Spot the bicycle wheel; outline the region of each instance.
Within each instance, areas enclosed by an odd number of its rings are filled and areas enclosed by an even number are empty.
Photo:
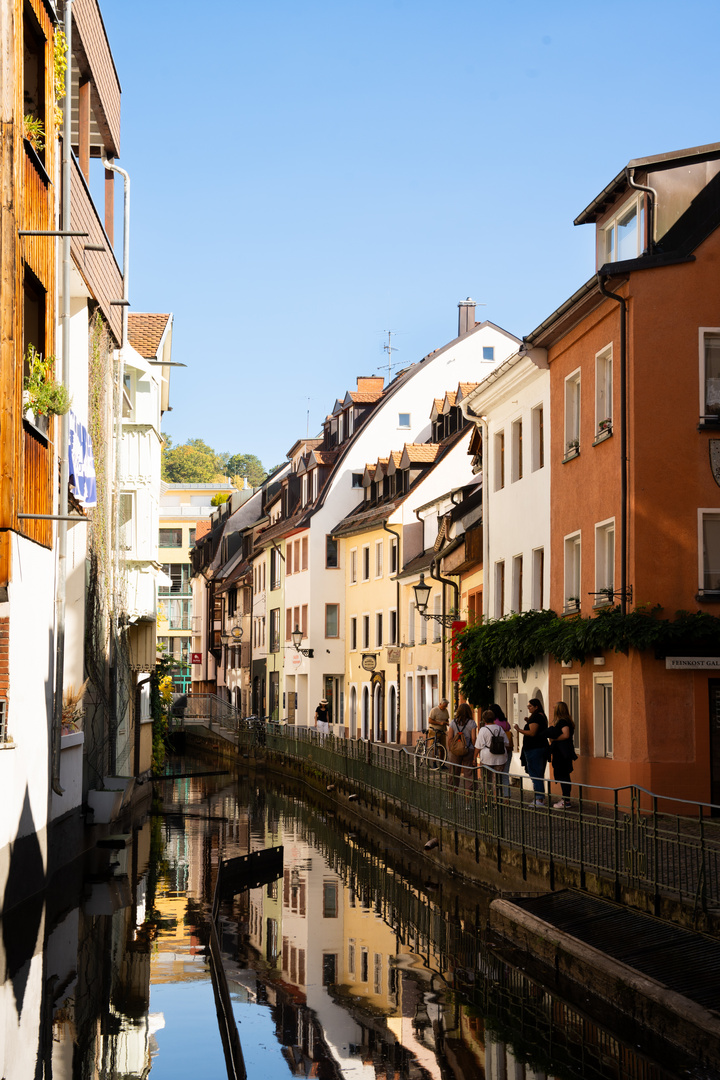
[[[432,751],[428,758],[429,767],[434,770],[436,770],[442,767],[446,760],[447,754],[446,748],[443,744],[436,741]]]

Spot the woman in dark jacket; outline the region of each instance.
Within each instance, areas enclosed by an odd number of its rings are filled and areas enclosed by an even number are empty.
[[[566,809],[571,807],[570,797],[571,791],[570,774],[573,770],[573,762],[577,756],[574,746],[575,724],[564,701],[560,701],[555,705],[553,724],[548,730],[548,737],[551,741],[550,752],[554,778],[561,786],[562,798],[552,806],[556,809]]]
[[[528,703],[528,716],[525,728],[521,729],[518,724],[514,725],[515,730],[523,735],[523,750],[526,761],[526,769],[532,781],[535,792],[535,806],[545,806],[545,797],[544,776],[548,758],[548,744],[547,740],[548,720],[544,712],[540,699],[531,699]]]

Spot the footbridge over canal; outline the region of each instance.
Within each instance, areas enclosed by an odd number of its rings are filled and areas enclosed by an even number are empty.
[[[452,766],[437,770],[404,747],[318,734],[314,729],[241,717],[238,710],[210,694],[190,697],[185,716],[173,718],[172,730],[192,731],[244,765],[249,759],[272,768],[274,763],[305,778],[323,776],[330,797],[353,814],[361,808],[367,825],[402,836],[416,847],[426,845],[428,859],[435,859],[471,877],[494,875],[492,882],[501,890],[508,888],[502,877],[511,867],[540,888],[576,887],[720,935],[720,807],[699,803],[679,803],[638,787],[599,789],[573,785],[578,793],[576,809],[554,813],[548,800],[545,807],[535,806],[533,789],[520,782],[504,795],[491,769],[481,767],[475,781],[465,785]]]

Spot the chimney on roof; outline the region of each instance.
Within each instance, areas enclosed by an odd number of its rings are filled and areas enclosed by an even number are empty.
[[[462,338],[475,326],[475,309],[476,303],[471,297],[467,297],[467,299],[458,303],[458,337]]]
[[[367,377],[357,376],[357,392],[382,392],[384,385],[384,376],[369,376]]]

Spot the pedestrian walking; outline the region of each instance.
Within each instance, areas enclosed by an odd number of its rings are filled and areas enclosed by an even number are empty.
[[[518,724],[514,724],[514,729],[523,735],[523,754],[525,758],[525,768],[532,781],[535,794],[534,806],[545,806],[545,791],[544,778],[548,757],[549,750],[547,737],[548,721],[543,709],[542,702],[538,699],[533,698],[528,703],[528,714],[525,727],[521,729]]]
[[[457,788],[462,777],[464,790],[471,788],[475,751],[474,746],[477,735],[477,727],[474,720],[473,711],[465,696],[461,692],[459,704],[454,717],[449,726],[447,741],[449,763],[457,767],[452,770],[450,783],[453,788]]]
[[[317,732],[324,735],[329,733],[329,715],[328,700],[323,698],[320,701],[316,709],[315,716],[315,723]]]
[[[481,723],[475,743],[476,754],[475,759],[476,765],[487,766],[492,769],[496,788],[502,795],[506,795],[504,784],[505,776],[503,769],[508,757],[508,748],[509,742],[507,733],[500,725],[491,707],[481,713]]]
[[[575,724],[564,701],[559,701],[555,706],[552,726],[548,728],[547,734],[550,741],[550,757],[553,770],[554,780],[559,783],[562,795],[561,799],[553,805],[554,809],[569,809],[572,805],[570,800],[571,790],[570,774],[573,770],[573,763],[577,756],[574,745]]]
[[[506,734],[508,739],[507,756],[506,763],[502,766],[503,778],[503,793],[506,798],[509,798],[510,792],[510,768],[512,763],[513,751],[513,735],[510,723],[509,723],[501,706],[496,703],[494,703],[489,706],[495,716],[496,722],[503,730]]]

